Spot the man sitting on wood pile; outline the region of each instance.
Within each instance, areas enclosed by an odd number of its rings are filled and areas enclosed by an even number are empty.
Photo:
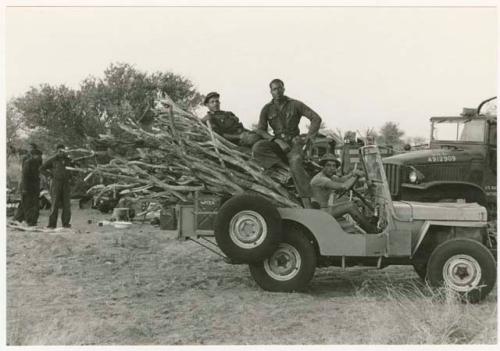
[[[209,121],[213,131],[228,140],[240,146],[251,146],[259,139],[258,135],[245,129],[239,119],[232,112],[220,110],[220,95],[216,92],[211,92],[204,98],[204,104],[209,110],[206,116],[201,119],[206,125]]]
[[[375,233],[376,229],[364,215],[359,210],[355,203],[347,199],[339,198],[335,198],[338,192],[345,191],[353,186],[359,177],[364,176],[364,171],[356,170],[343,176],[336,176],[337,169],[340,165],[340,161],[335,156],[327,153],[319,162],[323,167],[322,171],[315,175],[311,181],[311,185],[313,194],[313,202],[317,203],[320,208],[328,212],[334,217],[338,218],[346,214],[348,214],[358,223],[360,227],[368,233]]]
[[[274,79],[270,84],[270,91],[273,99],[262,108],[256,133],[266,140],[258,141],[253,148],[253,158],[266,169],[271,168],[274,164],[288,163],[298,194],[302,200],[304,207],[311,208],[311,194],[310,179],[304,168],[303,161],[303,150],[304,146],[312,142],[320,127],[321,123],[321,117],[310,108],[300,101],[292,99],[284,95],[285,90],[283,81],[279,79]],[[308,133],[305,140],[300,139],[299,123],[302,117],[306,117],[311,121]],[[268,130],[269,125],[273,130],[274,135],[269,135]]]

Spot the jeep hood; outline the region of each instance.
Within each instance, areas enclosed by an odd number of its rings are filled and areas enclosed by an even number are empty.
[[[393,204],[396,216],[403,220],[426,220],[449,221],[473,221],[486,222],[487,218],[487,213],[486,208],[475,203],[426,203],[410,201],[394,201]]]
[[[468,162],[473,158],[472,154],[468,151],[460,149],[427,149],[425,150],[421,150],[409,152],[388,157],[383,159],[383,163],[397,164],[401,165],[412,164],[419,164],[432,162],[439,163],[444,161],[434,160],[429,160],[430,157],[437,156],[455,156],[452,162]]]

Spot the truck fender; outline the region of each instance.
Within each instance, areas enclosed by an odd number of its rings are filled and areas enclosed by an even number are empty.
[[[401,186],[402,188],[418,190],[424,191],[428,191],[437,186],[450,185],[472,189],[480,194],[480,199],[479,204],[485,204],[487,197],[485,192],[483,188],[474,183],[470,182],[458,181],[431,181],[424,183],[419,184],[403,183]]]

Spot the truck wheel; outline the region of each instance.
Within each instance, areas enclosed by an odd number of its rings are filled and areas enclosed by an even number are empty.
[[[258,262],[270,256],[276,249],[282,238],[281,217],[276,207],[268,200],[260,196],[248,194],[242,194],[234,197],[225,202],[219,210],[215,220],[215,238],[219,247],[230,259],[244,263]]]
[[[413,266],[414,270],[417,274],[422,280],[425,280],[426,276],[427,265],[424,263],[414,263]]]
[[[301,291],[305,289],[312,278],[314,274],[316,266],[316,253],[312,242],[297,228],[291,228],[285,235],[284,240],[272,254],[270,257],[259,263],[250,264],[250,271],[253,278],[262,289],[274,292],[284,292]]]
[[[480,301],[485,298],[492,289],[495,284],[496,278],[496,262],[491,252],[483,245],[475,240],[463,238],[458,238],[445,241],[436,247],[430,256],[427,266],[427,280],[431,286],[445,286],[457,292],[470,302],[475,303]]]

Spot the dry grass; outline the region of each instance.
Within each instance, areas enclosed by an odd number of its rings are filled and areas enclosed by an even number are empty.
[[[391,284],[390,279],[377,285],[364,284],[357,291],[356,295],[359,301],[372,306],[366,323],[373,327],[368,328],[370,343],[393,344],[497,344],[497,319],[496,302],[492,310],[491,305],[479,304],[470,304],[463,301],[457,293],[447,288],[435,289],[417,281],[410,281],[406,284]],[[497,296],[488,296],[487,301],[495,301]],[[383,328],[388,324],[392,328]]]
[[[227,265],[218,257],[193,243],[177,241],[172,234],[147,225],[135,224],[127,230],[119,230],[95,225],[104,216],[92,210],[80,211],[74,207],[72,222],[74,233],[49,234],[7,231],[7,340],[9,345],[117,345],[292,344],[397,344],[496,343],[496,291],[492,291],[485,301],[476,305],[462,304],[444,291],[431,291],[421,285],[411,267],[395,266],[380,270],[365,267],[342,270],[334,267],[318,269],[307,293],[271,293],[261,290],[252,279],[246,265]],[[46,224],[47,211],[42,211],[41,226]]]

